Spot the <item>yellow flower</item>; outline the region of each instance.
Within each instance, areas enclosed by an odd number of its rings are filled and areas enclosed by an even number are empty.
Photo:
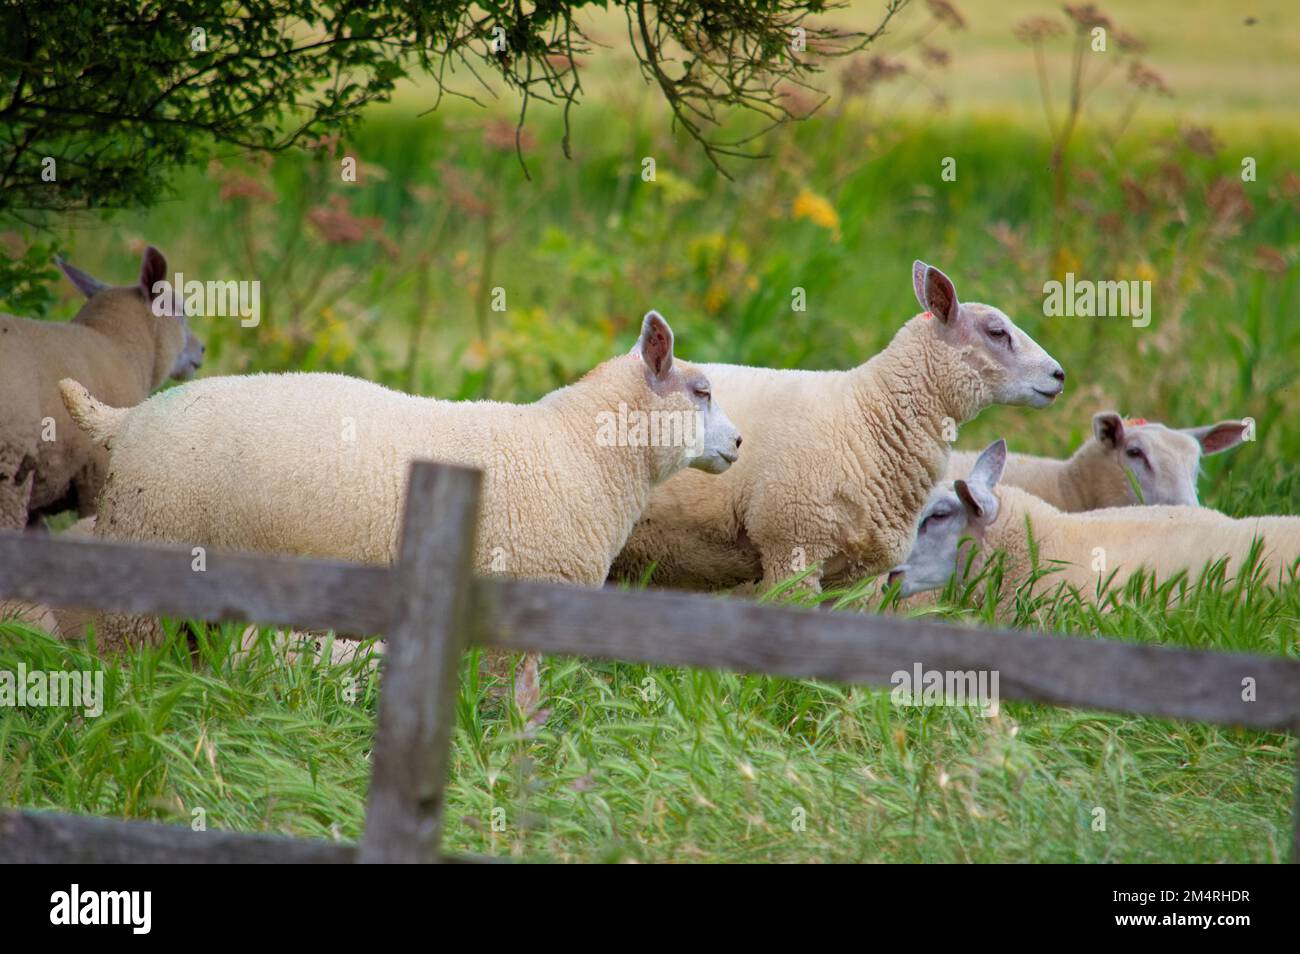
[[[793,207],[793,216],[797,219],[805,218],[832,232],[834,241],[838,241],[840,237],[840,219],[834,208],[828,200],[804,187],[796,198]]]
[[[1080,261],[1069,248],[1063,246],[1057,251],[1054,272],[1056,276],[1062,278],[1068,273],[1078,273],[1081,265]]]
[[[1144,260],[1138,264],[1135,270],[1137,276],[1139,280],[1150,281],[1155,282],[1157,278],[1157,273],[1150,263]]]

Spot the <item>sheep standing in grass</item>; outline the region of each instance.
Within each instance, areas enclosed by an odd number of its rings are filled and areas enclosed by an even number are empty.
[[[1146,571],[1162,581],[1181,571],[1195,576],[1208,564],[1227,558],[1229,575],[1236,573],[1259,540],[1261,547],[1258,566],[1272,583],[1288,582],[1300,556],[1300,517],[1269,516],[1234,519],[1211,509],[1182,506],[1125,507],[1066,514],[1020,488],[1000,483],[1007,456],[1005,441],[998,440],[984,451],[965,478],[936,485],[918,523],[915,543],[906,561],[889,573],[889,582],[900,580],[902,596],[943,588],[954,574],[978,573],[982,567],[980,556],[1000,551],[1006,554],[1002,599],[1005,603],[1036,566],[1031,550],[1036,550],[1038,571],[1048,571],[1035,588],[1054,590],[1061,584],[1094,601],[1108,591],[1119,587],[1136,572]]]
[[[674,357],[673,334],[666,320],[651,311],[633,353],[606,361],[577,382],[528,405],[433,400],[399,393],[368,382],[335,374],[289,374],[210,378],[171,389],[130,410],[111,409],[92,399],[73,381],[62,382],[68,409],[92,440],[109,443],[112,455],[94,532],[104,538],[181,543],[230,550],[282,552],[376,563],[390,562],[395,554],[410,461],[425,459],[480,468],[486,473],[474,561],[479,572],[599,586],[656,485],[687,466],[716,474],[736,460],[741,437],[711,395],[709,379],[699,369]],[[109,645],[157,635],[156,629],[144,634],[107,620]]]
[[[151,307],[153,284],[166,278],[166,259],[151,246],[144,253],[139,284],[126,287],[109,287],[62,261],[59,266],[88,300],[68,323],[36,321],[0,314],[0,528],[21,529],[48,513],[75,507],[83,516],[92,512],[107,462],[106,452],[88,440],[70,419],[59,396],[58,381],[73,376],[99,398],[116,406],[136,405],[168,377],[188,377],[201,364],[203,348],[188,329],[183,315],[155,315]]]
[[[996,307],[959,302],[952,282],[942,272],[919,261],[913,265],[913,289],[925,313],[908,320],[885,350],[852,371],[818,372],[715,365],[701,366],[746,438],[745,454],[737,465],[717,480],[699,480],[687,472],[660,486],[615,565],[615,575],[635,579],[653,568],[652,582],[687,588],[727,587],[759,580],[767,587],[804,571],[803,586],[816,590],[824,578],[858,578],[883,572],[906,556],[917,516],[933,484],[944,472],[954,428],[993,403],[1046,407],[1063,391],[1064,373],[1058,363]]]
[[[1101,412],[1093,416],[1093,436],[1065,460],[1009,453],[1001,484],[1019,487],[1064,511],[1073,512],[1134,505],[1199,505],[1196,482],[1202,454],[1216,454],[1242,443],[1247,429],[1246,421],[1226,421],[1213,425],[1175,430],[1158,423],[1123,419],[1117,412]],[[948,462],[947,479],[964,478],[972,469],[978,454],[953,450]],[[1141,489],[1143,497],[1139,500],[1130,480],[1130,473]]]

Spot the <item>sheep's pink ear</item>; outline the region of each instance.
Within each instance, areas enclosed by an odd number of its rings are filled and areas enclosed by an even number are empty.
[[[978,457],[967,480],[971,483],[980,485],[987,488],[992,488],[1001,478],[1005,468],[1007,457],[1007,447],[1005,439],[999,439],[987,447]]]
[[[667,376],[672,369],[674,337],[672,330],[667,322],[657,311],[651,310],[644,317],[640,336],[636,349],[651,372],[655,377],[661,379]]]
[[[166,279],[167,265],[165,258],[157,248],[151,245],[145,249],[142,257],[140,283],[144,289],[147,296],[152,298],[155,284]]]
[[[958,314],[959,304],[953,283],[941,270],[926,265],[923,288],[924,295],[922,302],[927,311],[946,324],[954,320]]]
[[[968,515],[971,519],[982,522],[991,520],[996,511],[997,503],[990,490],[979,485],[961,479],[954,481],[954,488]]]
[[[108,286],[104,283],[72,265],[56,255],[55,262],[68,279],[88,298]]]
[[[1124,438],[1124,422],[1120,414],[1113,412],[1099,412],[1093,416],[1093,428],[1094,436],[1100,444],[1109,449],[1115,449],[1122,445]]]
[[[925,298],[925,292],[924,288],[925,274],[928,267],[922,260],[915,260],[912,267],[912,278],[914,293],[918,302],[922,308],[928,310]]]
[[[1243,442],[1247,429],[1247,424],[1243,421],[1225,421],[1213,425],[1195,428],[1187,428],[1182,430],[1196,439],[1200,445],[1204,454],[1216,454],[1236,446]]]

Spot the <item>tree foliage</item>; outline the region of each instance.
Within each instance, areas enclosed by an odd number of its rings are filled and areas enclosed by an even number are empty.
[[[215,145],[274,151],[348,127],[366,104],[387,98],[404,76],[430,76],[442,92],[465,95],[452,81],[454,71],[484,82],[493,73],[522,95],[521,125],[533,98],[572,107],[582,93],[580,59],[592,50],[574,16],[587,6],[615,6],[626,14],[631,42],[647,78],[661,90],[683,128],[703,144],[711,159],[744,154],[742,145],[715,138],[728,107],[757,110],[776,122],[790,117],[782,104],[782,84],[808,82],[822,57],[861,48],[907,0],[882,0],[882,24],[871,34],[840,32],[809,21],[837,5],[819,0],[762,0],[683,2],[676,0],[538,0],[528,5],[515,0],[249,0],[240,4],[221,0],[81,0],[0,2],[0,215],[149,205],[171,169],[198,160]]]

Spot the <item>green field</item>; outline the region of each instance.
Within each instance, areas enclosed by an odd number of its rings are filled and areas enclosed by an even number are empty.
[[[361,159],[361,182],[342,184],[335,156],[290,154],[268,165],[228,157],[183,175],[155,209],[66,223],[74,261],[106,279],[129,280],[143,242],[154,242],[187,277],[262,281],[262,324],[246,330],[233,318],[194,321],[209,348],[204,374],[293,369],[339,370],[431,396],[531,400],[632,344],[642,313],[655,307],[672,322],[683,357],[789,367],[842,369],[872,356],[916,310],[909,265],[919,257],[952,275],[961,298],[998,305],[1067,368],[1067,394],[1047,411],[995,407],[964,428],[957,445],[973,449],[1004,436],[1013,451],[1067,454],[1103,408],[1182,426],[1252,416],[1258,440],[1205,462],[1201,501],[1231,514],[1299,512],[1300,406],[1300,126],[1294,114],[1300,47],[1287,4],[1136,4],[1117,18],[1151,46],[1145,57],[1176,95],[1144,102],[1118,136],[1115,121],[1127,102],[1119,72],[1102,88],[1070,145],[1066,196],[1056,201],[1032,57],[1009,33],[1016,20],[1057,8],[1019,1],[959,5],[971,28],[934,37],[954,54],[947,71],[924,84],[905,76],[870,95],[836,96],[816,117],[760,140],[771,159],[734,163],[727,181],[669,123],[614,50],[593,57],[593,86],[573,117],[574,160],[561,157],[562,122],[553,110],[530,114],[526,179],[514,154],[512,101],[481,110],[458,101],[419,117],[431,93],[414,87],[372,113],[346,150]],[[527,727],[465,669],[447,816],[449,849],[562,860],[1141,861],[1283,861],[1287,856],[1297,743],[1290,736],[1027,705],[1007,705],[991,720],[961,708],[899,709],[886,692],[750,676],[555,659],[543,671],[545,723]],[[202,808],[209,827],[355,839],[362,824],[378,681],[361,667],[282,662],[269,649],[236,659],[233,628],[206,630],[197,667],[180,640],[108,667],[111,702],[99,719],[69,719],[62,710],[0,709],[0,804],[187,822]],[[1063,602],[1022,605],[998,623],[1098,637],[1299,657],[1300,586],[1244,592],[1212,579],[1176,606],[1161,592],[1126,593],[1104,612]],[[1042,283],[1064,273],[1153,281],[1153,322],[1044,317]],[[98,666],[85,650],[0,624],[0,669]],[[826,598],[842,612],[878,612],[873,583]],[[951,593],[933,613],[994,623],[992,610]],[[920,4],[900,18],[899,38],[925,25]],[[1050,59],[1059,101],[1067,61]],[[946,111],[931,107],[929,84],[949,97]],[[807,312],[791,310],[793,288],[806,290]],[[940,179],[944,157],[956,159],[956,181]],[[1241,181],[1242,158],[1254,159],[1257,179]],[[655,181],[641,179],[643,157],[655,159]],[[493,288],[505,289],[505,311],[492,310]],[[1092,830],[1096,807],[1106,809],[1106,831]],[[77,307],[69,289],[58,316]]]

